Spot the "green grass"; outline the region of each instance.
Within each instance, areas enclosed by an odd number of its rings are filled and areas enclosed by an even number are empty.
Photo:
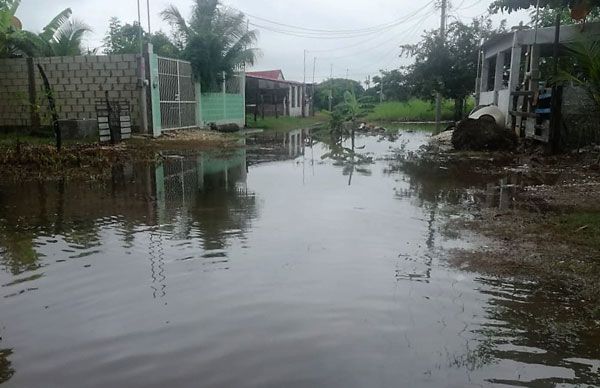
[[[435,103],[419,99],[412,99],[405,102],[391,101],[376,105],[374,111],[367,116],[367,120],[372,121],[402,121],[406,122],[433,121],[435,120]],[[442,107],[442,120],[447,121],[453,120],[454,116],[454,100],[444,100]],[[467,102],[467,110],[472,109],[473,101]]]
[[[264,129],[270,131],[287,131],[295,129],[310,127],[322,123],[328,123],[329,119],[327,115],[323,113],[316,113],[315,116],[309,117],[281,117],[277,118],[273,117],[265,117],[265,119],[260,118],[255,122],[252,115],[247,117],[247,126],[250,128]]]
[[[600,236],[600,213],[590,212],[577,212],[572,214],[560,216],[554,226],[555,231],[567,242],[595,249],[600,251],[600,239],[597,237]]]

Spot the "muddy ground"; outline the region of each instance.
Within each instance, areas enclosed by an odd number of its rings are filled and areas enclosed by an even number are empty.
[[[451,252],[451,265],[470,271],[535,284],[539,307],[544,313],[530,316],[532,320],[542,319],[547,331],[542,334],[552,338],[572,335],[573,339],[592,336],[595,343],[600,343],[600,147],[591,147],[556,156],[546,155],[537,147],[523,144],[518,151],[507,153],[458,153],[433,143],[415,154],[404,156],[405,169],[436,175],[436,171],[447,179],[462,180],[468,189],[446,209],[450,217],[444,228],[448,237],[458,237],[464,232],[475,232],[485,237],[488,242],[474,250],[456,249]],[[472,189],[474,181],[489,182],[486,189]]]
[[[237,147],[238,137],[211,131],[183,130],[166,132],[163,136],[156,139],[137,137],[116,145],[104,144],[66,144],[59,153],[53,145],[45,144],[30,144],[17,141],[0,145],[0,168],[4,174],[4,178],[9,180],[22,179],[50,180],[67,178],[72,179],[101,179],[110,174],[113,167],[143,161],[160,159],[162,151],[172,151],[181,149],[206,150],[219,150]]]

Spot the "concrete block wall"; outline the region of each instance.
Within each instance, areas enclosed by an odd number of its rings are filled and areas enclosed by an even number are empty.
[[[139,121],[139,91],[137,87],[137,59],[135,54],[117,55],[34,58],[34,66],[37,100],[43,124],[49,124],[49,117],[43,82],[36,64],[42,64],[54,93],[58,114],[61,119],[96,119],[96,103],[98,99],[103,99],[107,90],[110,99],[122,99],[130,102],[132,110],[131,114],[134,128]],[[0,126],[31,126],[28,87],[28,73],[25,59],[0,59]]]
[[[11,127],[30,126],[30,110],[28,86],[28,76],[26,59],[0,59],[0,126]]]

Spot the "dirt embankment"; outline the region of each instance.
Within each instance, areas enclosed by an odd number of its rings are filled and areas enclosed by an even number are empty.
[[[454,250],[451,255],[451,263],[460,268],[503,278],[518,278],[536,283],[539,293],[548,296],[547,302],[559,299],[564,303],[553,306],[558,320],[570,316],[570,322],[578,322],[600,334],[600,147],[590,147],[586,150],[555,156],[543,155],[539,150],[521,146],[519,151],[512,153],[465,153],[438,149],[434,144],[418,156],[419,163],[452,170],[453,166],[466,175],[484,176],[478,189],[469,188],[469,195],[481,199],[474,204],[468,201],[453,205],[459,208],[450,212],[462,215],[448,222],[445,228],[455,234],[457,230],[471,230],[486,236],[492,242],[483,247],[473,250]]]
[[[84,179],[99,179],[108,175],[113,167],[130,163],[160,160],[162,151],[193,150],[201,151],[226,149],[237,147],[236,137],[210,131],[188,130],[190,131],[171,131],[156,139],[137,137],[116,145],[104,144],[66,144],[59,153],[54,146],[47,144],[30,144],[18,141],[6,142],[0,146],[0,168],[5,175],[5,179],[36,179],[51,180],[61,178]]]

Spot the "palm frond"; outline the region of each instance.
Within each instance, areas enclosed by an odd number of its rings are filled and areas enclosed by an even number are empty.
[[[67,22],[72,14],[72,10],[69,8],[67,8],[54,17],[49,24],[44,27],[43,31],[40,35],[44,40],[48,41],[52,39],[57,31],[63,24]]]
[[[171,4],[167,9],[163,10],[160,14],[163,20],[170,24],[176,31],[180,35],[188,38],[190,34],[190,30],[184,18],[181,13],[177,7]]]

